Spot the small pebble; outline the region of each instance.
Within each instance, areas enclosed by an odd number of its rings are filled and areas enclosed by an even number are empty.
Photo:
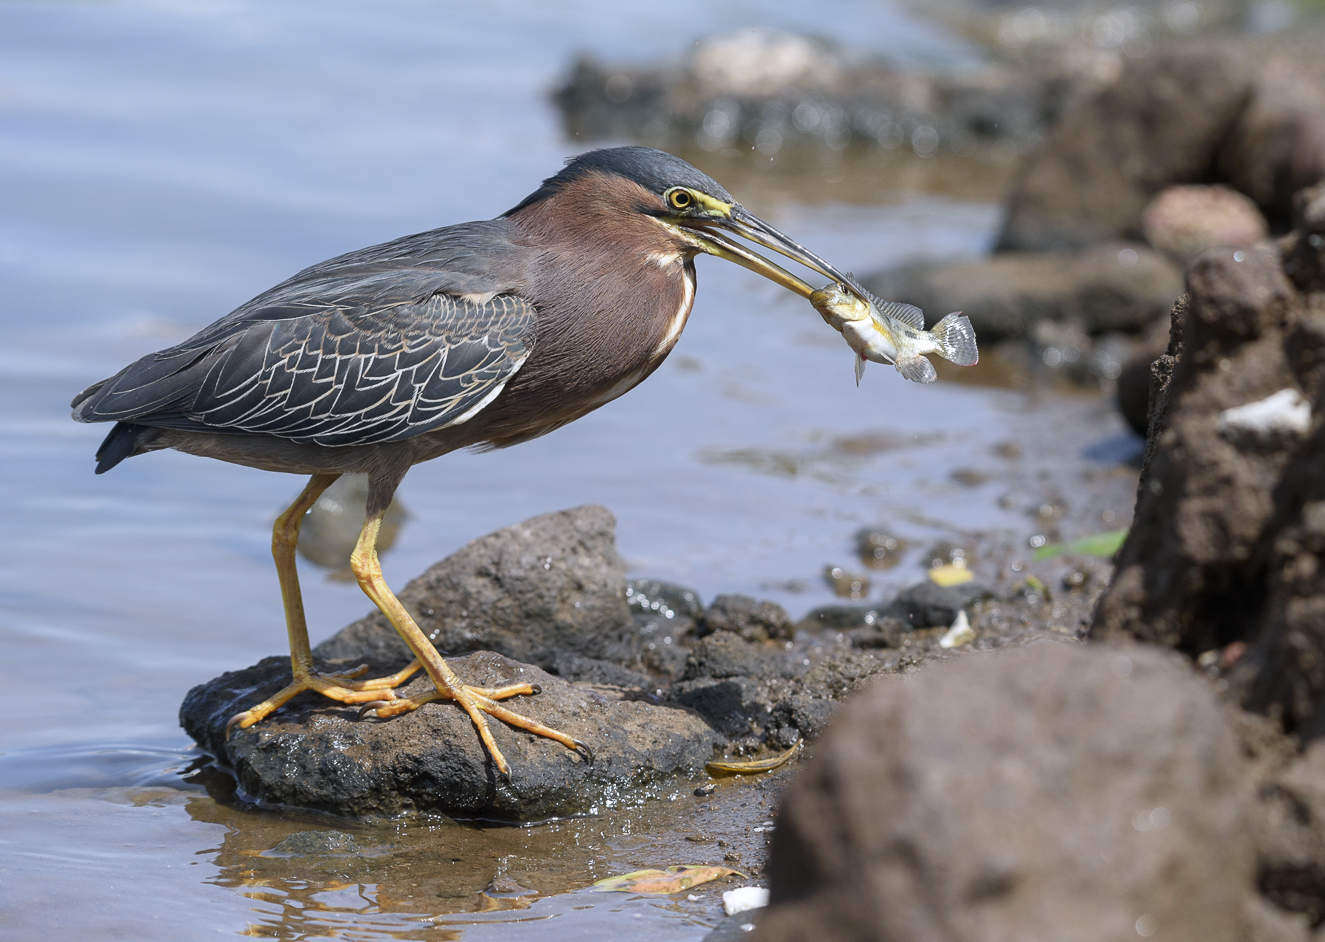
[[[706,797],[712,794],[716,788],[716,784],[711,782],[699,786],[694,789],[694,795],[700,797]]]
[[[869,593],[871,582],[868,576],[851,572],[839,566],[825,566],[824,574],[825,580],[836,596],[856,600],[863,598]]]

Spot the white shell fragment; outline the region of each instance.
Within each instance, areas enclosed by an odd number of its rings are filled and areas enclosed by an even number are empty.
[[[769,891],[766,887],[746,886],[726,891],[722,895],[724,910],[728,916],[747,911],[766,907],[769,899]]]
[[[1224,410],[1217,418],[1217,431],[1221,436],[1235,444],[1242,442],[1262,443],[1281,437],[1300,437],[1308,431],[1311,421],[1311,405],[1297,389],[1286,388],[1261,400]]]
[[[946,649],[957,648],[968,644],[975,640],[977,634],[972,627],[964,610],[959,610],[950,628],[939,641],[940,647]]]

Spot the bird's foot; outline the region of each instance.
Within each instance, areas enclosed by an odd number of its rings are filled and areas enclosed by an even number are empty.
[[[257,705],[230,718],[226,726],[227,735],[235,728],[247,728],[262,720],[303,691],[315,691],[327,697],[346,704],[385,703],[396,700],[393,688],[402,683],[420,668],[417,660],[390,676],[363,680],[356,679],[367,671],[367,665],[363,665],[342,673],[323,675],[310,670],[297,670],[289,684]]]
[[[345,688],[357,691],[388,690],[402,685],[421,668],[421,664],[416,658],[402,669],[390,675],[366,680],[355,679],[368,671],[368,665],[360,665],[350,670],[339,672],[326,678],[336,680]],[[378,700],[387,700],[392,698],[379,697]]]
[[[522,683],[496,688],[470,686],[462,684],[455,687],[440,685],[431,692],[414,697],[386,699],[365,705],[364,712],[373,712],[380,718],[388,718],[411,711],[426,703],[441,700],[449,700],[457,703],[468,713],[486,750],[503,776],[510,778],[509,767],[491,735],[485,715],[490,715],[516,728],[553,740],[578,753],[587,761],[592,761],[592,754],[586,745],[566,734],[504,707],[498,701],[521,695],[533,695],[540,692],[540,688],[533,684]]]

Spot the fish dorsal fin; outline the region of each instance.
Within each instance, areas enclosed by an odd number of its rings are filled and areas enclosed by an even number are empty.
[[[918,330],[925,330],[925,322],[923,310],[916,306],[902,302],[894,301],[885,301],[870,293],[869,299],[881,314],[894,318]]]

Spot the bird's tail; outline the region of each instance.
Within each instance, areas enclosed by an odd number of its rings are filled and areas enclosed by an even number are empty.
[[[975,365],[978,361],[978,349],[974,330],[968,317],[960,312],[953,312],[942,318],[930,331],[939,348],[938,353],[945,359],[957,365],[968,366]]]
[[[117,422],[103,441],[96,453],[97,464],[95,470],[97,474],[105,473],[123,460],[148,449],[142,447],[144,437],[153,430],[146,426],[123,422]]]

